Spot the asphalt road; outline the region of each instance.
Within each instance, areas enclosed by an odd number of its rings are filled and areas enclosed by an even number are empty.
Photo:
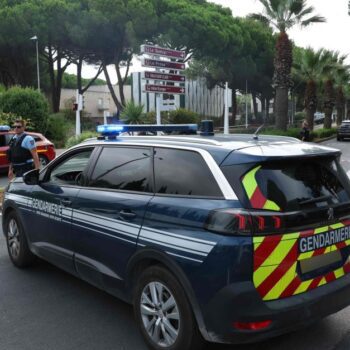
[[[4,239],[0,230],[0,350],[113,350],[145,350],[146,348],[133,320],[132,308],[119,300],[58,269],[47,263],[40,261],[31,268],[23,270],[13,267],[7,255]],[[206,349],[215,350],[315,350],[350,350],[350,307],[349,307],[305,329],[258,344],[239,346],[208,345]],[[343,149],[343,165],[350,173],[350,142],[337,142],[332,140],[326,144]],[[0,185],[7,182],[4,176],[0,181]]]

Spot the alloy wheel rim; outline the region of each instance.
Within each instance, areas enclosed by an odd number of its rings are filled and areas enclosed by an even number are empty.
[[[140,307],[141,315],[144,327],[151,340],[159,346],[164,348],[172,346],[177,340],[180,329],[180,315],[177,303],[173,295],[165,285],[160,282],[151,282],[146,285],[141,294]]]
[[[17,223],[14,219],[11,219],[8,226],[8,236],[7,236],[9,251],[11,255],[13,258],[17,258],[19,256],[20,250],[20,244],[19,229]]]

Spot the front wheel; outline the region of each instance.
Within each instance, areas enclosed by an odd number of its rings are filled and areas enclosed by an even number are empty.
[[[204,342],[199,331],[190,305],[182,287],[175,277],[165,268],[158,266],[154,266],[145,270],[139,278],[134,295],[134,306],[135,316],[142,334],[150,348],[156,350],[180,350],[201,349]]]
[[[31,252],[28,246],[27,240],[20,220],[15,212],[11,212],[6,218],[5,228],[5,232],[7,244],[8,253],[10,258],[12,262],[16,267],[23,268],[28,266],[32,264],[35,258],[35,257]]]

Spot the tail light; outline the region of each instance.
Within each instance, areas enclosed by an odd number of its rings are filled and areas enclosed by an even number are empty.
[[[267,321],[253,322],[235,322],[233,323],[233,327],[240,330],[246,330],[257,331],[263,329],[264,329],[270,326],[272,322],[271,320],[265,320]]]
[[[204,226],[207,230],[230,235],[271,234],[281,232],[285,227],[285,215],[279,212],[269,211],[261,211],[245,210],[230,208],[228,209],[223,209],[213,210],[209,215]]]

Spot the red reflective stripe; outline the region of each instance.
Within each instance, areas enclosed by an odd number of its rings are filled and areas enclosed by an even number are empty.
[[[318,249],[313,252],[312,256],[316,256],[323,255],[327,248],[328,247],[326,247]]]
[[[293,246],[289,252],[278,267],[264,280],[258,288],[258,292],[263,298],[273,287],[285,274],[294,263],[296,262],[297,258],[297,242],[295,242]]]
[[[323,277],[324,276],[320,276],[318,277],[313,279],[313,280],[307,289],[307,291],[314,289],[314,288],[318,287],[318,286],[321,281]]]
[[[343,269],[345,273],[349,273],[350,271],[350,263],[348,263],[344,265],[343,268]]]
[[[300,233],[300,237],[304,237],[302,238],[310,236],[314,234],[314,230],[305,230],[307,231],[303,231]]]
[[[276,247],[280,242],[282,238],[282,235],[278,236],[266,236],[263,241],[255,251],[254,254],[254,271],[256,271],[272,253]]]
[[[325,276],[325,280],[326,278],[327,283],[331,282],[336,279],[336,277],[333,271],[329,273],[328,272]]]
[[[293,295],[294,293],[300,285],[302,283],[299,277],[297,275],[288,286],[282,293],[280,296],[280,298],[288,297],[289,296]]]
[[[340,249],[347,247],[346,241],[345,243],[344,241],[342,242],[336,243],[336,246],[339,250]]]
[[[266,202],[266,199],[259,188],[260,187],[256,187],[256,188],[251,198],[250,199],[251,204],[253,208],[258,208],[262,209]]]

